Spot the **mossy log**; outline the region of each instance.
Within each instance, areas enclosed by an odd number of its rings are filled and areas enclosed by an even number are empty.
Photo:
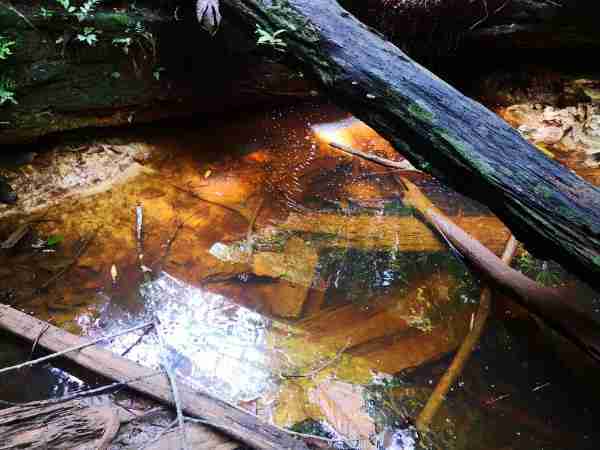
[[[10,56],[0,61],[0,81],[8,81],[18,103],[7,102],[0,106],[0,144],[25,143],[49,133],[85,127],[126,125],[195,113],[221,113],[233,108],[311,95],[306,82],[296,77],[283,65],[250,56],[255,42],[245,43],[235,31],[213,40],[205,34],[197,23],[192,2],[147,0],[136,2],[136,8],[116,9],[104,1],[86,21],[80,23],[73,14],[67,14],[58,2],[39,3],[19,0],[0,3],[0,35],[15,43]],[[89,44],[79,39],[88,28],[98,41]],[[234,57],[226,50],[229,45],[240,52]],[[44,14],[40,6],[47,6]]]
[[[309,96],[314,92],[311,85],[291,71],[257,53],[254,38],[248,39],[225,15],[222,34],[211,40],[197,23],[193,0],[137,0],[135,8],[119,9],[117,2],[102,2],[89,20],[80,23],[56,2],[46,5],[40,2],[15,0],[0,4],[0,34],[16,42],[11,56],[1,62],[0,77],[14,83],[18,105],[6,104],[0,106],[0,144],[28,142],[49,133],[83,127],[125,125],[198,112],[217,113],[242,106]],[[600,32],[594,22],[596,6],[586,4],[581,0],[562,0],[560,4],[553,0],[511,0],[503,7],[505,0],[474,2],[470,0],[449,0],[441,2],[408,2],[381,0],[358,1],[344,0],[343,4],[419,60],[449,66],[444,57],[477,52],[479,59],[493,49],[494,59],[499,48],[594,48],[600,46]],[[98,40],[94,46],[78,40],[86,27],[93,28]],[[116,39],[133,39],[125,54],[123,44],[112,43]]]
[[[287,30],[277,36],[285,41],[287,51],[322,84],[330,97],[376,130],[417,167],[427,172],[461,192],[486,204],[506,223],[517,238],[538,253],[556,260],[594,286],[600,286],[600,190],[553,160],[549,159],[494,113],[464,95],[415,62],[385,38],[373,32],[333,0],[289,0],[283,4],[253,0],[223,0],[224,14],[253,30],[258,26],[273,33],[278,30]]]

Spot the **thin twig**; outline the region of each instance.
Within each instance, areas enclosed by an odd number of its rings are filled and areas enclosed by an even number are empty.
[[[27,221],[19,226],[7,239],[0,244],[0,248],[5,249],[9,249],[14,247],[31,229],[31,225],[35,223],[48,222],[54,222],[57,220],[49,219],[45,219],[45,217],[50,210],[46,210],[40,215],[36,219],[32,219]]]
[[[439,409],[452,385],[461,374],[466,363],[479,341],[491,309],[491,291],[488,286],[484,286],[481,292],[478,311],[473,323],[473,327],[464,340],[454,358],[451,364],[438,383],[416,420],[416,426],[418,430],[423,431],[427,430],[433,418]],[[508,265],[511,261],[516,251],[518,244],[514,236],[511,235],[505,247],[502,257],[502,261]]]
[[[141,265],[143,257],[143,231],[144,227],[143,220],[143,207],[141,204],[137,204],[135,209],[136,221],[136,237],[138,256],[138,261]]]
[[[412,167],[408,161],[394,161],[371,154],[365,153],[361,151],[345,145],[334,142],[330,142],[329,145],[334,148],[342,151],[351,155],[358,156],[362,158],[370,161],[384,167],[391,167],[389,168],[408,170],[412,168]]]
[[[12,248],[30,231],[31,227],[30,223],[28,222],[18,227],[5,241],[0,244],[0,248],[4,249],[8,249]]]
[[[146,323],[119,332],[112,335],[99,338],[87,343],[68,348],[59,352],[54,353],[34,360],[0,369],[0,374],[2,374],[13,370],[17,370],[56,358],[75,351],[81,350],[107,340],[110,340],[114,338],[152,325],[152,323]]]
[[[143,450],[152,445],[156,443],[168,432],[178,423],[178,419],[176,419],[170,423],[162,430],[160,432],[156,437],[144,445],[141,449],[142,450]]]
[[[338,361],[346,350],[350,347],[350,338],[343,347],[338,350],[334,356],[325,362],[315,368],[304,374],[280,374],[284,378],[311,378],[313,377],[328,367],[332,365]]]
[[[166,410],[162,407],[156,407],[142,412],[138,414],[135,412],[135,409],[129,408],[121,404],[120,402],[113,400],[113,403],[120,407],[129,413],[131,417],[121,420],[121,424],[134,422],[137,421],[142,420],[150,416],[160,413],[164,413]]]
[[[179,428],[182,447],[183,450],[189,450],[185,430],[185,425],[183,416],[181,403],[175,377],[170,363],[167,359],[166,348],[166,341],[161,329],[158,319],[155,316],[154,328],[159,340],[161,351],[161,365],[166,373],[172,391],[173,399],[176,409],[177,417],[177,421],[179,424]]]
[[[153,329],[155,323],[151,323],[147,329],[137,338],[135,342],[130,345],[120,356],[124,357],[125,356],[136,346],[140,343],[147,334]]]
[[[79,390],[74,391],[60,397],[39,401],[48,404],[57,404],[80,398],[94,396],[116,388],[129,385],[141,380],[160,375],[163,373],[161,372],[155,372],[153,373],[121,381],[114,382],[106,385],[91,389]],[[17,403],[9,402],[0,399],[0,404],[6,404],[14,406],[22,406],[30,402]]]
[[[246,221],[247,219],[241,212],[225,204],[219,203],[208,199],[188,189],[186,189],[175,184],[169,183],[175,189],[186,194],[203,202],[223,208],[240,216]]]
[[[487,4],[486,0],[483,0],[485,14],[484,17],[479,20],[472,25],[470,26],[469,30],[472,31],[480,25],[486,21],[492,16],[498,13],[502,10],[509,4],[511,0],[507,0],[490,14],[489,13]]]
[[[4,8],[8,9],[17,15],[30,26],[30,27],[35,30],[39,30],[37,28],[26,16],[13,6],[4,2],[0,2],[0,3]]]
[[[175,229],[170,238],[166,241],[165,246],[164,244],[165,249],[161,257],[152,264],[151,267],[155,267],[158,263],[158,270],[160,271],[164,265],[166,259],[170,253],[172,246],[174,242],[177,238],[180,231],[183,227],[185,223],[185,220],[181,221],[182,220],[177,220]]]
[[[510,397],[510,394],[503,394],[484,403],[487,405],[491,405],[499,401],[507,398]]]
[[[31,349],[29,360],[31,361],[35,352],[38,343],[40,339],[46,331],[50,328],[50,324],[47,323],[41,330],[34,341],[34,342]]]
[[[252,257],[253,251],[253,232],[255,224],[264,202],[264,197],[261,197],[257,206],[252,216],[248,226],[246,237],[246,245],[248,253],[248,261]]]

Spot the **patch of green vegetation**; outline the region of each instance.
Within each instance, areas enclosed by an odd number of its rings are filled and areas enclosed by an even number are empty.
[[[9,56],[13,54],[12,50],[16,42],[6,37],[2,36],[0,36],[0,60],[4,60],[8,59]]]
[[[259,23],[256,26],[255,34],[257,35],[257,44],[260,46],[266,46],[270,47],[275,50],[281,52],[285,52],[287,45],[279,36],[286,32],[286,29],[281,29],[271,32],[261,27]]]
[[[420,105],[420,104],[415,102],[410,104],[408,108],[409,112],[415,117],[424,122],[433,123],[436,115],[425,106]]]
[[[15,91],[16,83],[6,76],[0,76],[0,106],[7,104],[17,104]],[[4,36],[0,36],[0,60],[7,60],[13,53],[13,48],[16,43],[15,41]]]
[[[64,240],[64,236],[60,235],[51,235],[47,238],[46,242],[46,246],[50,247],[55,246],[63,242]]]
[[[454,148],[464,160],[469,162],[473,166],[479,170],[482,174],[489,174],[495,172],[495,169],[486,161],[482,157],[477,157],[473,147],[471,144],[453,135],[446,129],[436,127],[435,130],[439,136]]]
[[[17,104],[15,89],[16,85],[13,81],[7,78],[3,77],[0,80],[0,106],[7,104]]]
[[[555,286],[559,285],[563,282],[565,275],[559,266],[555,263],[534,258],[529,252],[524,251],[515,259],[515,268],[520,271],[525,275],[533,279],[537,282],[545,286]]]

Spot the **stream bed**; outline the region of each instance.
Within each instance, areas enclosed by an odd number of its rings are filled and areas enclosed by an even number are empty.
[[[332,141],[398,161],[402,158],[368,126],[327,103],[315,103],[244,112],[223,119],[160,124],[124,130],[74,132],[38,149],[30,165],[6,172],[20,198],[16,206],[0,205],[0,242],[27,223],[26,235],[0,254],[0,300],[76,334],[96,338],[157,319],[166,338],[166,355],[174,371],[194,388],[206,390],[280,426],[337,439],[339,448],[384,449],[595,449],[600,441],[594,417],[599,415],[598,368],[584,364],[580,354],[511,300],[497,293],[493,297],[493,313],[478,348],[433,422],[431,435],[418,438],[411,425],[472,324],[481,289],[478,279],[403,201],[398,175],[413,181],[446,215],[499,255],[510,233],[486,207],[447,189],[417,169],[393,170],[343,154],[327,145]],[[594,182],[598,177],[595,134],[583,139],[567,113],[513,107],[501,112],[547,153]],[[105,382],[92,374],[64,364],[46,364],[1,377],[0,400],[16,402],[51,398]],[[543,284],[571,286],[587,312],[600,319],[600,296],[552,262],[537,260],[521,246],[512,265]],[[142,365],[159,368],[162,353],[155,334],[139,331],[102,344]],[[160,424],[125,428],[111,449],[141,448],[159,432]],[[30,358],[30,347],[4,334],[0,346],[1,367]],[[149,402],[121,392],[93,399],[140,412],[152,407]],[[567,127],[579,149],[573,154],[564,142]]]

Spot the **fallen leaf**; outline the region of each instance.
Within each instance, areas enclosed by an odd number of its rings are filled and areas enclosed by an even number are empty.
[[[360,441],[360,449],[375,450],[375,446],[368,440],[375,432],[375,426],[373,421],[365,411],[363,391],[362,386],[334,380],[327,380],[319,385],[308,394],[311,402],[317,404],[320,408],[327,421],[338,433],[350,441]]]

